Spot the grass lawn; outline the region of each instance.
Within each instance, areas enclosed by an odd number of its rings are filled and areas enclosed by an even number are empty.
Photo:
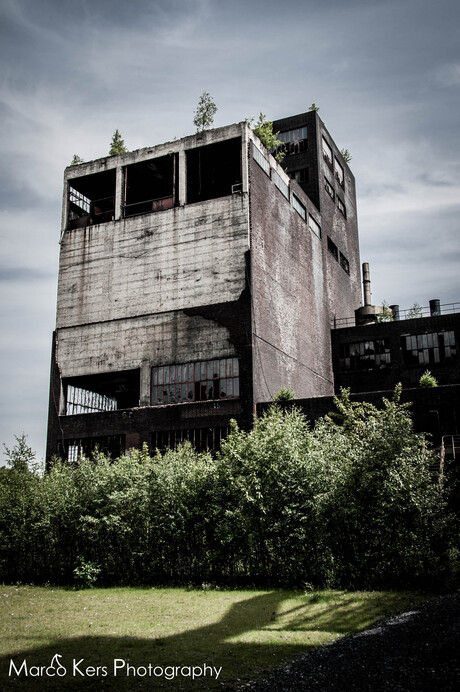
[[[113,588],[76,591],[62,588],[23,586],[0,586],[0,690],[19,690],[103,689],[110,690],[201,690],[231,689],[317,646],[368,627],[377,620],[412,606],[424,597],[413,593],[324,591],[306,593],[284,590],[191,590],[183,588]],[[38,675],[38,666],[49,666],[55,654],[61,655],[59,662],[68,671],[64,677]],[[25,659],[29,675],[9,673],[11,659],[18,670]],[[194,681],[189,676],[192,666],[197,666]],[[206,677],[198,676],[206,663]],[[217,681],[214,668],[221,670]],[[114,677],[114,663],[116,659],[117,673]],[[73,670],[73,659],[79,664]]]

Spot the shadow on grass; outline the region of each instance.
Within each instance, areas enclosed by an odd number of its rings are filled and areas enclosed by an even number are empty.
[[[5,690],[85,690],[107,689],[114,690],[229,690],[273,667],[306,652],[311,648],[339,633],[355,632],[399,607],[398,594],[367,596],[365,600],[351,597],[337,601],[337,597],[321,601],[322,610],[312,614],[312,605],[318,604],[315,596],[304,596],[304,601],[294,608],[283,610],[281,603],[292,596],[292,592],[274,591],[257,595],[232,605],[221,619],[211,624],[161,638],[151,638],[108,636],[87,636],[71,638],[57,638],[47,646],[38,646],[18,654],[0,657],[0,689]],[[61,654],[60,662],[68,672],[63,678],[45,674],[30,676],[31,672],[37,673],[36,666],[48,666],[56,654]],[[16,674],[11,666],[11,659],[18,670],[25,659],[30,675]],[[197,674],[194,680],[190,676],[192,666],[199,667],[202,673],[206,663],[206,676]],[[114,675],[114,659],[119,659],[117,676]],[[82,660],[77,669],[73,670],[73,662]],[[216,680],[216,669],[221,671]],[[150,676],[147,668],[151,664]]]

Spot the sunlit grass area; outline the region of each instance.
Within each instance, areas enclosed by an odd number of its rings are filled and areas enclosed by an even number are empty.
[[[77,591],[50,587],[0,586],[0,688],[6,690],[73,689],[141,690],[146,689],[200,690],[229,689],[261,676],[264,672],[335,638],[367,628],[379,619],[408,608],[424,599],[422,595],[413,593],[328,591],[308,592],[281,590],[219,590],[203,585],[202,590],[179,588],[114,588]],[[38,674],[37,666],[48,666],[56,653],[62,657],[56,659],[67,671],[65,676]],[[18,676],[11,666],[12,659],[18,671],[25,659],[28,677],[24,666]],[[195,679],[190,678],[195,665]],[[82,659],[75,670],[72,665]],[[56,665],[47,672],[54,674]],[[119,666],[114,677],[114,665]]]

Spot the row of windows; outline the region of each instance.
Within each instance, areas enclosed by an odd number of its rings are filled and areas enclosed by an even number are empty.
[[[330,169],[334,174],[336,179],[341,187],[344,189],[345,185],[344,176],[344,170],[342,166],[338,160],[336,156],[333,156],[332,148],[327,141],[323,135],[322,140],[322,146],[323,158],[326,163]]]
[[[430,365],[455,361],[457,355],[454,331],[446,331],[422,334],[402,336],[400,342],[403,362],[405,366]],[[352,343],[343,343],[340,347],[340,364],[342,369],[355,371],[359,370],[380,369],[384,368],[391,364],[390,339],[386,339],[364,341]]]
[[[197,451],[219,451],[222,441],[229,433],[229,426],[215,426],[213,427],[180,429],[176,430],[172,429],[152,432],[150,436],[150,450],[153,454],[157,449],[164,453],[168,448],[173,449],[183,442],[189,441]],[[66,457],[69,463],[76,463],[83,457],[89,458],[96,449],[112,458],[118,457],[126,452],[126,436],[122,434],[102,437],[94,437],[64,440],[59,449],[59,454]]]
[[[349,262],[346,256],[341,252],[339,252],[338,248],[329,236],[327,238],[328,251],[332,254],[336,261],[340,263],[340,265],[344,271],[348,274],[350,274],[350,269]]]
[[[269,161],[254,143],[253,150],[253,157],[256,162],[272,180],[277,187],[289,202],[289,187],[275,169],[271,168]],[[320,240],[322,236],[320,225],[312,215],[308,213],[306,207],[294,193],[291,194],[291,203],[294,209],[306,223],[308,214],[308,224],[310,229]]]
[[[407,335],[401,339],[401,345],[403,353],[403,360],[406,365],[429,365],[456,360],[456,350],[455,335],[453,331],[440,332],[414,335]]]
[[[229,358],[174,365],[152,367],[151,405],[159,405],[233,398],[239,397],[239,364],[237,358]]]
[[[338,195],[336,196],[334,188],[332,184],[325,175],[324,178],[324,183],[326,191],[334,202],[337,198],[337,205],[339,210],[346,219],[346,208],[344,203],[342,199]]]

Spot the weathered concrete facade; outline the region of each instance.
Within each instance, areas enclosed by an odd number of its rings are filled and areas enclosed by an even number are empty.
[[[292,386],[300,398],[334,393],[329,325],[336,314],[350,314],[360,304],[359,265],[354,188],[346,163],[340,163],[348,176],[344,183],[349,199],[350,216],[314,203],[296,180],[290,179],[244,122],[156,146],[67,168],[65,174],[56,327],[53,348],[47,458],[56,454],[74,456],[96,444],[115,453],[146,442],[152,446],[170,444],[186,437],[205,447],[217,444],[232,417],[249,426],[256,403],[269,398],[284,385]],[[324,127],[316,114],[309,128],[309,147],[316,147]],[[332,255],[328,238],[333,239],[346,261]],[[321,182],[322,164],[310,174]]]

